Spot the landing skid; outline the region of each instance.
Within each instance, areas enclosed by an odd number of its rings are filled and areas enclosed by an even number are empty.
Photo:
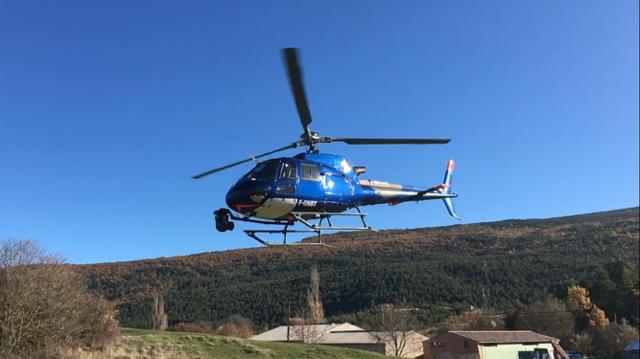
[[[231,219],[245,222],[283,226],[283,229],[272,230],[264,229],[248,230],[244,230],[245,234],[262,244],[267,246],[278,245],[315,245],[330,246],[325,243],[322,235],[327,232],[338,231],[369,231],[378,232],[366,224],[365,219],[368,213],[363,213],[358,207],[354,207],[358,213],[329,213],[307,212],[292,212],[290,218],[286,220],[261,220],[248,217],[243,217],[237,216],[225,209],[221,209],[215,212],[217,217],[221,215],[228,215]],[[317,234],[317,242],[304,242],[306,243],[295,242],[291,243],[287,242],[287,236],[291,233],[313,233]],[[332,217],[359,217],[362,226],[336,226],[331,222]],[[282,234],[283,243],[272,243],[260,237],[260,234]],[[290,229],[296,222],[300,223],[306,227],[306,229]],[[326,219],[326,225],[322,224]],[[311,222],[317,220],[317,223]]]

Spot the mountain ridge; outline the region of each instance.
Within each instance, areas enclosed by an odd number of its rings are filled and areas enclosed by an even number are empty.
[[[438,230],[470,226],[495,225],[511,223],[561,220],[566,219],[571,219],[583,217],[598,217],[602,215],[617,214],[623,214],[635,212],[640,216],[640,207],[628,207],[626,208],[585,213],[573,214],[563,216],[549,217],[536,217],[519,219],[519,218],[504,219],[495,221],[488,221],[469,223],[459,223],[448,225],[428,227],[384,229],[378,231],[383,234],[405,231],[419,231]],[[248,248],[239,248],[216,251],[210,251],[172,256],[165,256],[125,260],[119,260],[108,262],[102,262],[73,264],[77,266],[89,266],[139,262],[164,259],[173,259],[228,252],[258,250],[266,247],[250,247]],[[347,233],[358,233],[356,232],[341,232],[332,234],[324,234],[323,237],[338,236],[343,236]],[[311,240],[317,237],[309,237],[302,240]],[[366,233],[376,233],[374,232],[363,232]]]
[[[548,292],[561,296],[568,283],[579,282],[587,286],[592,283],[605,264],[615,260],[623,260],[637,267],[639,240],[639,207],[618,210],[543,219],[511,220],[412,229],[340,233],[324,236],[331,247],[285,246],[242,249],[131,261],[76,266],[86,277],[92,290],[119,303],[121,320],[126,326],[148,328],[147,309],[151,292],[159,291],[165,294],[170,319],[173,323],[199,321],[214,323],[230,315],[239,314],[250,318],[259,325],[272,326],[283,322],[289,303],[295,311],[303,310],[310,265],[317,265],[321,278],[321,293],[328,316],[343,315],[366,310],[376,304],[406,301],[425,310],[424,322],[436,322],[443,317],[470,305],[478,306],[483,291],[490,293],[487,304],[497,308],[510,308],[533,300]]]

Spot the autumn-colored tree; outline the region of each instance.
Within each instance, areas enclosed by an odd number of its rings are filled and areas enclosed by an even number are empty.
[[[603,327],[609,325],[610,323],[607,317],[606,316],[605,312],[595,306],[594,306],[590,312],[589,310],[588,317],[588,322],[590,327]]]
[[[592,303],[587,289],[577,285],[573,285],[567,288],[567,303],[578,308],[585,313],[588,319],[588,328],[604,327],[610,324],[604,312]]]
[[[572,285],[567,288],[567,303],[571,304],[576,306],[582,310],[587,311],[589,310],[594,306],[590,299],[588,290],[578,285]]]

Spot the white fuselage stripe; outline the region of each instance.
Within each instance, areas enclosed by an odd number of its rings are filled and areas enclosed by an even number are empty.
[[[270,198],[265,201],[262,205],[255,209],[256,217],[268,219],[273,219],[280,218],[292,212],[298,203],[298,200],[293,198]]]

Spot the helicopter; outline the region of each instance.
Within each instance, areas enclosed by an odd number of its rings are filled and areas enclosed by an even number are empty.
[[[459,196],[451,191],[451,180],[455,165],[453,160],[448,161],[442,183],[430,188],[423,188],[360,178],[367,168],[361,166],[352,166],[345,156],[319,152],[319,145],[337,142],[353,145],[428,144],[447,144],[451,139],[433,138],[376,138],[324,137],[311,130],[312,119],[305,90],[297,48],[284,48],[282,53],[291,89],[303,131],[299,140],[282,147],[195,175],[192,179],[199,179],[230,168],[253,161],[257,162],[256,166],[238,180],[226,194],[227,207],[214,211],[215,227],[219,232],[232,231],[235,227],[234,221],[280,226],[280,229],[248,229],[243,232],[263,245],[273,245],[261,235],[283,234],[283,244],[287,244],[287,234],[292,233],[316,233],[318,242],[302,242],[296,244],[324,244],[322,233],[329,231],[377,231],[365,223],[366,214],[360,210],[361,206],[384,204],[395,205],[406,202],[441,199],[450,215],[459,220],[454,210],[451,199]],[[291,157],[273,158],[260,162],[259,159],[282,151],[306,147],[306,151]],[[359,217],[359,226],[337,226],[332,221],[332,217]],[[301,223],[305,229],[292,229],[296,223]]]

